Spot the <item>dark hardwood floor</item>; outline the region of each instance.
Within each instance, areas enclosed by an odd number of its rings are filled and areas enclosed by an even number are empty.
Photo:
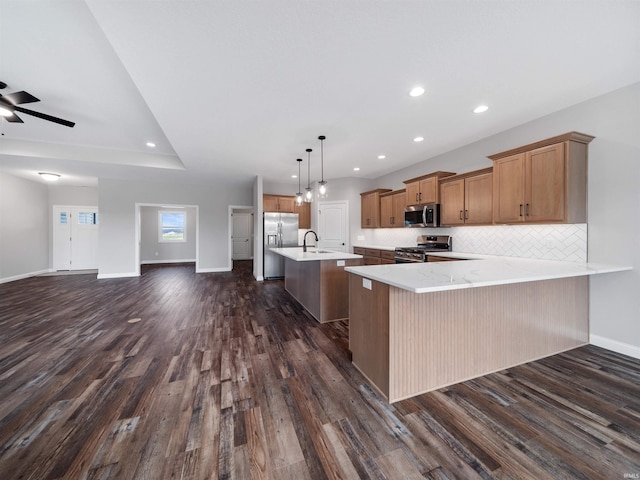
[[[0,285],[0,479],[221,479],[429,478],[620,479],[640,476],[640,361],[590,346],[500,372],[390,405],[369,385],[348,360],[348,323],[319,324],[309,317],[283,289],[282,281],[254,282],[249,262],[237,262],[231,273],[195,274],[190,266],[144,268],[142,277],[97,281],[94,275],[36,277]]]

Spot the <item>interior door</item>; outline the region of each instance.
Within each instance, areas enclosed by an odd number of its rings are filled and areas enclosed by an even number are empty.
[[[232,221],[232,259],[235,260],[250,259],[253,251],[252,238],[253,216],[249,213],[233,213]]]
[[[318,208],[318,223],[319,247],[330,250],[346,252],[348,244],[348,206],[347,201],[337,201],[333,202],[320,202]]]

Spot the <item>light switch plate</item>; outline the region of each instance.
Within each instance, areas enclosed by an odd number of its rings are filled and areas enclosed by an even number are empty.
[[[363,288],[365,288],[371,290],[372,290],[372,282],[370,279],[364,278],[363,279]]]

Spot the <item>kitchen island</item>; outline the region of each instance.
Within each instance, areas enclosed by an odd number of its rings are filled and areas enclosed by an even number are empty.
[[[272,248],[271,250],[285,258],[285,271],[284,275],[285,289],[320,323],[346,319],[349,315],[349,302],[348,287],[349,277],[344,267],[363,265],[362,255],[311,248],[305,252],[301,246],[290,248]]]
[[[630,268],[603,265],[449,253],[444,255],[466,261],[349,267],[350,310],[349,341],[354,365],[392,402],[411,397],[432,390],[575,348],[589,343],[589,275],[622,271]]]

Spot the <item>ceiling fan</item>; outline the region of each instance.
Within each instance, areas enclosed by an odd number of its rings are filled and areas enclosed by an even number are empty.
[[[20,107],[21,104],[32,103],[40,101],[39,99],[24,91],[20,91],[4,95],[0,94],[0,116],[9,122],[16,123],[25,123],[16,115],[16,111],[22,113],[69,127],[73,127],[76,123],[39,112]],[[3,82],[0,82],[0,90],[6,88],[7,85]]]

